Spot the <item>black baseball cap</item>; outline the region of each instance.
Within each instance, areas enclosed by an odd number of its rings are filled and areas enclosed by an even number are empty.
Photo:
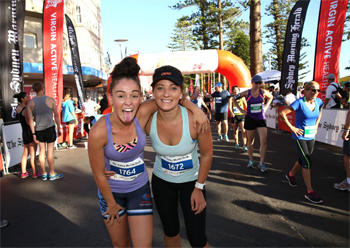
[[[181,71],[174,67],[169,65],[165,65],[167,66],[163,66],[156,69],[153,75],[153,81],[151,85],[152,86],[153,86],[159,81],[165,79],[172,81],[174,83],[179,86],[183,86],[183,77]]]

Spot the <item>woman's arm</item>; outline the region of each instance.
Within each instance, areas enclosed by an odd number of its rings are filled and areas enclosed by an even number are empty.
[[[297,137],[303,135],[304,131],[301,129],[297,128],[291,124],[286,116],[294,110],[291,106],[288,106],[282,110],[279,114],[279,115],[282,120],[292,131]]]
[[[264,110],[265,114],[266,112],[267,111],[269,106],[271,103],[273,99],[272,93],[271,95],[268,91],[264,90],[261,90],[263,91],[264,98],[267,98],[267,102],[263,110]]]
[[[195,120],[193,125],[195,129],[196,129],[198,133],[203,132],[201,133],[207,132],[209,124],[209,122],[206,116],[202,110],[200,108],[184,97],[180,100],[180,104],[185,107],[189,110],[194,114],[194,120]],[[150,99],[142,103],[141,104],[137,113],[137,117],[144,130],[144,128],[150,116],[157,111],[158,108],[154,99]],[[197,122],[198,124],[198,130],[197,127]]]
[[[88,146],[88,152],[90,164],[96,184],[102,195],[107,203],[107,211],[103,215],[108,215],[107,222],[110,222],[112,227],[115,216],[120,224],[119,211],[124,209],[119,205],[117,204],[114,198],[110,188],[109,184],[105,175],[105,164],[104,147],[107,143],[107,134],[105,122],[105,117],[101,117],[92,127],[89,133]]]
[[[200,159],[200,165],[198,174],[197,183],[204,184],[206,180],[210,170],[212,161],[213,151],[213,146],[211,132],[209,128],[208,132],[202,133],[197,136],[200,153],[201,154]],[[195,214],[201,213],[206,206],[206,202],[204,198],[202,190],[195,187],[192,193],[191,198],[191,206],[193,211],[196,211]],[[190,121],[191,123],[191,116]]]
[[[239,110],[242,114],[246,114],[246,111],[240,107],[235,98],[233,97],[231,97],[232,101],[234,104]],[[243,98],[247,98],[248,94],[248,92],[246,91],[242,93],[240,93],[240,99]]]
[[[232,105],[233,99],[232,101],[233,97],[232,96],[229,100],[229,110],[231,114],[232,119],[235,115],[232,109]]]

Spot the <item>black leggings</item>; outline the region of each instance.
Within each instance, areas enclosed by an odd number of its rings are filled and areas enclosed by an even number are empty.
[[[180,199],[180,203],[184,217],[187,236],[192,247],[203,247],[207,244],[207,240],[205,228],[206,216],[206,208],[199,214],[195,215],[195,211],[191,211],[191,202],[190,200],[194,187],[196,181],[194,181],[183,183],[171,183],[159,178],[153,174],[152,177],[152,189],[155,203],[163,226],[164,234],[169,237],[174,237],[180,233],[180,223],[178,213],[178,199]],[[205,190],[202,191],[205,198]]]
[[[294,143],[299,155],[299,159],[298,162],[303,168],[307,169],[311,169],[311,154],[312,154],[314,149],[315,139],[311,140],[301,140],[293,139]]]

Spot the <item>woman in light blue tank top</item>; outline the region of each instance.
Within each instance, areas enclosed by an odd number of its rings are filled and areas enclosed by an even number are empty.
[[[109,95],[114,111],[108,115],[101,117],[92,127],[89,133],[88,150],[90,163],[97,187],[101,213],[110,236],[114,247],[130,247],[130,235],[134,247],[151,247],[153,234],[153,212],[147,170],[143,158],[143,153],[146,142],[145,136],[143,131],[149,118],[157,109],[154,99],[141,104],[141,88],[138,74],[140,69],[135,58],[128,57],[117,65],[111,74],[112,78],[109,88]],[[206,117],[199,108],[196,114],[200,114],[201,123],[206,121]],[[187,100],[188,106],[192,107],[192,103]]]
[[[177,209],[179,200],[185,220],[187,236],[192,247],[209,247],[205,231],[206,205],[204,185],[211,166],[213,150],[211,132],[209,131],[203,134],[197,134],[193,127],[193,116],[185,109],[177,104],[182,97],[183,76],[179,70],[171,66],[164,66],[155,70],[152,86],[154,95],[158,110],[149,121],[146,128],[146,132],[150,137],[154,149],[157,153],[154,166],[152,180],[152,189],[155,203],[163,226],[166,247],[180,247],[179,220]],[[198,145],[202,156],[199,162],[197,150]]]

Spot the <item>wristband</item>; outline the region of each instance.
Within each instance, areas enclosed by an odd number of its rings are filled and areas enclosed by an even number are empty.
[[[204,190],[205,187],[205,183],[203,184],[196,182],[195,187],[199,189]]]
[[[36,133],[31,134],[34,135],[36,135]]]
[[[345,129],[344,127],[343,131],[345,132],[349,132],[350,130],[349,129]]]

